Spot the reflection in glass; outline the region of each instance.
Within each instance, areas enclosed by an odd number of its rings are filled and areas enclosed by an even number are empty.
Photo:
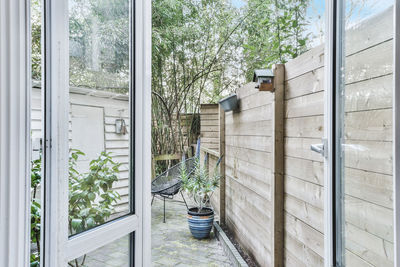
[[[130,68],[130,7],[129,0],[117,0],[113,1],[99,0],[69,0],[70,68],[70,106],[69,137],[70,151],[69,174],[69,234],[73,235],[99,225],[130,212],[129,194],[130,116],[129,100]]]
[[[31,98],[31,119],[30,123],[31,133],[31,187],[30,212],[30,259],[30,267],[40,267],[40,258],[41,248],[40,244],[41,230],[42,200],[40,192],[41,192],[42,174],[42,142],[43,138],[42,125],[43,111],[42,113],[41,85],[41,61],[42,57],[41,50],[41,32],[42,8],[41,1],[37,0],[31,0],[30,3],[31,41],[31,71],[32,87],[30,96]]]
[[[129,239],[129,235],[119,239],[96,250],[80,257],[69,262],[69,266],[74,267],[129,267],[130,256],[129,251],[130,244]]]
[[[337,236],[338,266],[393,266],[394,255],[393,250],[393,225],[392,126],[393,56],[393,1],[361,1],[343,0],[342,5],[342,15],[339,27],[342,33],[339,55],[339,67],[340,75],[337,93],[339,116],[337,124],[340,129],[337,137],[338,149],[337,161],[340,165],[337,172],[340,176],[337,186],[339,212],[337,213],[338,223]]]

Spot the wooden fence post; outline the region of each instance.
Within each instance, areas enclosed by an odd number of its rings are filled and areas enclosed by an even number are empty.
[[[284,227],[284,218],[283,214],[284,206],[284,144],[284,99],[285,85],[284,87],[285,73],[284,64],[278,64],[273,66],[274,76],[274,86],[275,90],[272,103],[272,125],[273,129],[272,134],[272,164],[271,168],[272,172],[271,200],[272,206],[272,214],[271,223],[272,227],[271,231],[272,235],[272,266],[279,267],[283,266],[284,234],[283,235]]]
[[[223,107],[219,106],[219,153],[220,157],[223,157],[220,163],[220,199],[219,198],[220,206],[220,223],[225,226],[225,186],[226,182],[225,175],[225,159],[226,161],[225,152],[225,111],[221,108]]]

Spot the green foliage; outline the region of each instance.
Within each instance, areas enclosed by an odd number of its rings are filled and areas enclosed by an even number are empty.
[[[33,195],[32,196],[34,200],[36,197],[38,187],[41,181],[41,155],[40,158],[32,161],[31,164],[31,187],[33,191]]]
[[[69,182],[69,226],[70,234],[75,234],[104,223],[109,218],[113,211],[113,203],[116,203],[120,198],[119,194],[112,189],[112,184],[118,180],[119,168],[120,164],[113,161],[110,153],[102,152],[98,158],[89,162],[89,173],[80,174],[76,169],[76,164],[79,157],[85,154],[78,150],[71,150],[69,168],[70,175]]]
[[[69,162],[69,234],[75,234],[104,223],[111,215],[114,210],[113,206],[120,198],[119,194],[113,190],[113,183],[118,180],[118,176],[120,164],[112,160],[111,153],[102,152],[99,157],[93,160],[89,164],[89,171],[86,173],[79,173],[76,168],[79,157],[85,154],[78,150],[71,150]],[[31,242],[36,243],[37,247],[37,251],[32,253],[30,257],[31,263],[31,267],[39,266],[40,248],[41,214],[41,206],[39,200],[32,198],[31,203]],[[35,193],[41,181],[41,158],[36,160],[32,161],[31,174],[31,189]],[[69,266],[79,267],[84,266],[84,259],[80,264],[77,260],[70,263]]]
[[[182,189],[186,191],[193,199],[197,206],[199,212],[208,205],[212,195],[215,190],[219,186],[220,176],[218,172],[218,167],[215,168],[212,176],[210,176],[206,168],[201,165],[199,158],[196,158],[194,166],[194,171],[190,176],[186,168],[186,164],[181,164],[180,173],[180,178],[182,181]]]
[[[41,207],[40,203],[38,199],[36,199],[37,191],[41,181],[41,153],[39,159],[33,160],[31,163],[31,189],[32,193],[31,204],[31,213],[30,217],[31,221],[31,230],[30,235],[31,243],[35,243],[37,248],[36,252],[31,253],[30,258],[31,267],[39,266],[40,250],[41,213]]]
[[[251,13],[243,28],[245,35],[243,46],[244,50],[244,61],[246,62],[244,71],[247,81],[251,81],[253,77],[253,73],[254,69],[265,68],[270,68],[272,64],[279,63],[284,63],[306,51],[309,40],[309,36],[306,32],[306,27],[308,23],[306,19],[306,12],[310,2],[309,0],[249,0],[246,12]]]
[[[31,0],[31,47],[32,69],[32,80],[41,80],[41,18],[41,0]]]
[[[152,0],[152,7],[152,101],[152,151],[154,155],[182,152],[190,143],[194,139],[190,132],[191,123],[183,126],[180,119],[181,113],[198,113],[200,104],[218,101],[222,96],[231,93],[240,83],[240,75],[237,75],[240,69],[240,43],[236,26],[240,23],[240,16],[237,9],[233,8],[230,1],[210,0],[205,1],[191,0]],[[185,136],[183,127],[188,127]]]
[[[129,24],[129,0],[115,0],[111,1],[99,0],[74,0],[70,1],[69,26],[70,50],[70,83],[72,86],[110,90],[122,93],[127,93],[129,86],[129,61],[130,57],[129,52],[130,33]]]
[[[31,204],[31,242],[36,244],[37,248],[37,251],[31,253],[30,258],[31,267],[37,267],[41,264],[39,264],[40,246],[40,241],[41,219],[41,206],[37,199],[32,199]]]
[[[70,64],[70,85],[80,87],[93,88],[114,91],[121,93],[127,93],[129,86],[129,65],[130,53],[129,44],[130,40],[129,19],[129,0],[114,0],[110,1],[100,0],[75,0],[69,2],[70,7],[69,18]],[[39,0],[31,0],[32,50],[32,78],[35,80],[41,80],[41,1]]]

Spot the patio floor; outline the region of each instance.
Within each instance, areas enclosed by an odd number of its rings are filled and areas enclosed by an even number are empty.
[[[152,257],[153,267],[170,266],[232,266],[229,260],[226,256],[221,246],[212,233],[210,239],[200,240],[194,239],[191,235],[189,230],[186,216],[187,216],[186,208],[184,203],[179,202],[172,200],[166,200],[166,223],[163,223],[163,200],[155,198],[152,208]],[[178,196],[176,199],[181,200]]]
[[[178,266],[184,266],[209,267],[232,266],[229,260],[224,253],[222,247],[212,233],[210,239],[201,240],[197,240],[192,237],[188,228],[185,204],[174,200],[166,200],[166,223],[163,223],[163,203],[162,199],[155,198],[152,207],[152,259],[153,267]],[[124,237],[106,246],[88,254],[85,263],[85,267],[96,267],[100,266],[109,267],[129,267],[128,260],[128,237]],[[181,200],[178,196],[177,200]]]

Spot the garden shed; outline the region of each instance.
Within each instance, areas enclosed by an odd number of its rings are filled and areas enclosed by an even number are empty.
[[[120,194],[121,198],[115,208],[115,213],[126,211],[128,207],[129,198],[128,197],[129,183],[128,179],[129,175],[128,171],[129,155],[129,135],[121,133],[116,133],[116,126],[117,120],[123,119],[129,133],[129,99],[128,95],[105,91],[83,88],[70,87],[70,101],[69,140],[71,149],[78,149],[86,154],[79,159],[77,168],[81,171],[87,171],[90,161],[96,158],[101,151],[111,152],[113,160],[121,164],[119,175],[119,179],[115,184],[116,191]],[[42,92],[40,88],[40,83],[35,83],[32,92],[32,129],[33,149],[38,152],[42,133],[43,122],[41,116],[41,102]]]

